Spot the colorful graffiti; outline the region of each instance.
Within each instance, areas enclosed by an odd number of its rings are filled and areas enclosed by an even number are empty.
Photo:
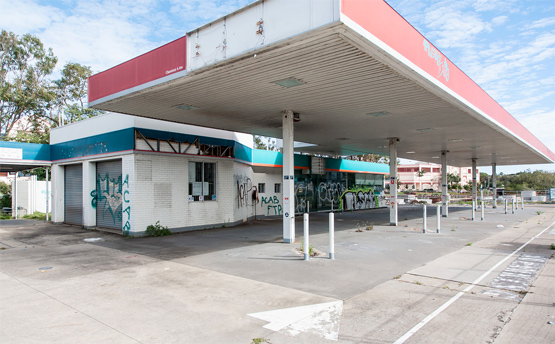
[[[273,197],[269,196],[270,197],[261,197],[261,206],[263,209],[265,205],[266,206],[267,214],[266,213],[267,216],[276,215],[281,215],[282,213],[282,207],[279,200],[277,196],[274,195]]]
[[[351,210],[370,209],[379,207],[379,198],[374,192],[372,188],[359,188],[357,189],[353,189],[345,190],[341,196],[341,199],[339,207],[340,210]]]
[[[96,209],[100,204],[102,207],[101,212],[103,220],[108,215],[110,216],[114,224],[123,219],[123,213],[127,214],[127,218],[123,227],[123,231],[124,235],[128,235],[131,228],[130,222],[131,214],[130,200],[129,183],[129,178],[128,174],[123,181],[121,175],[117,178],[111,178],[107,172],[104,176],[98,175],[97,177],[96,188],[89,194],[92,198],[91,202],[91,206]]]
[[[130,218],[131,220],[131,208],[130,201],[129,196],[130,198],[129,185],[129,175],[126,175],[126,176],[122,184],[123,194],[123,201],[125,204],[125,206],[122,212],[127,214],[127,219],[126,217],[125,222],[122,229],[124,235],[128,236],[131,229]]]
[[[96,188],[90,194],[92,198],[91,203],[92,207],[96,208],[100,203],[104,209],[101,209],[102,218],[104,219],[107,213],[111,216],[114,223],[115,223],[122,218],[122,180],[121,175],[116,179],[110,177],[107,172],[104,177],[99,174],[97,177]]]

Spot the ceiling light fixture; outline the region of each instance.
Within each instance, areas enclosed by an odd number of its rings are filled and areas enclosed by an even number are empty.
[[[452,142],[461,142],[464,140],[459,138],[458,138],[456,139],[450,139],[447,141]]]
[[[416,129],[416,131],[421,132],[427,132],[435,130],[434,128],[422,128],[420,129]]]
[[[417,152],[413,151],[408,151],[410,152],[406,152],[406,154],[414,154]]]
[[[338,138],[335,138],[335,140],[343,141],[350,140],[350,138],[342,137]]]
[[[301,85],[306,84],[306,83],[298,79],[292,78],[289,78],[285,79],[272,82],[273,83],[283,87],[288,88],[297,86]]]

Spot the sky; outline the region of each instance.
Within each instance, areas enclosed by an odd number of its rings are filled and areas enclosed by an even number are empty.
[[[389,4],[443,53],[555,153],[555,0],[386,0]],[[0,0],[0,29],[11,31],[18,35],[30,33],[40,38],[46,47],[51,47],[59,59],[58,72],[69,61],[92,67],[93,73],[102,71],[185,35],[189,31],[246,5],[252,0],[79,0]],[[498,167],[496,172],[515,173],[529,168],[555,171],[555,164],[522,166]],[[483,167],[481,171],[491,174],[491,167]]]

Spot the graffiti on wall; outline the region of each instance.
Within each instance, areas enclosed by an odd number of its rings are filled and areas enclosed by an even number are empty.
[[[122,180],[121,175],[116,179],[111,177],[106,172],[105,176],[97,175],[96,188],[90,194],[92,198],[91,202],[92,208],[97,208],[98,204],[102,206],[101,213],[103,218],[110,215],[114,223],[121,219],[122,215]]]
[[[234,175],[236,186],[236,194],[237,208],[243,208],[241,207],[251,206],[258,203],[257,191],[257,187],[253,185],[252,181],[249,177],[241,175]]]
[[[321,205],[325,203],[332,203],[335,205],[339,204],[342,196],[345,191],[345,185],[339,182],[321,182],[318,187],[318,198]]]
[[[345,190],[341,196],[341,199],[339,207],[340,210],[351,210],[370,209],[379,207],[379,200],[378,196],[374,194],[373,188],[365,188],[363,189],[353,189]]]
[[[126,176],[122,184],[123,193],[122,194],[123,204],[124,202],[122,214],[123,213],[125,213],[122,223],[124,220],[125,222],[122,229],[124,235],[129,235],[129,233],[131,229],[130,218],[131,220],[131,211],[129,186],[129,175],[126,175]]]
[[[128,235],[131,228],[130,223],[130,216],[131,210],[129,196],[129,178],[128,174],[123,181],[121,175],[117,178],[111,178],[107,172],[104,176],[97,175],[96,188],[89,193],[92,198],[91,202],[91,206],[96,209],[99,205],[103,208],[100,209],[103,220],[106,216],[110,216],[114,224],[120,220],[124,220],[123,231],[125,235]],[[123,219],[124,213],[126,214],[126,219]]]
[[[295,213],[301,213],[307,211],[308,202],[313,198],[314,192],[314,188],[312,180],[302,180],[295,183],[294,187],[295,201]]]
[[[279,200],[277,196],[274,195],[273,197],[269,196],[270,197],[261,197],[261,206],[264,210],[265,205],[267,212],[266,216],[277,215],[281,215],[282,213],[282,207]]]

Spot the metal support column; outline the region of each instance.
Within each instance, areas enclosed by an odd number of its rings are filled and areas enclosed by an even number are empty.
[[[497,207],[496,197],[497,195],[497,180],[496,167],[496,163],[493,163],[492,166],[492,188],[493,194],[492,196],[493,200],[492,205],[493,203],[493,208],[496,209]]]
[[[295,213],[294,180],[294,150],[293,146],[294,138],[294,116],[293,111],[287,110],[282,112],[283,155],[283,239],[285,243],[293,243],[295,240]]]
[[[398,216],[397,193],[398,184],[397,175],[397,145],[400,139],[396,138],[391,138],[389,141],[389,152],[390,160],[389,164],[390,168],[390,226],[397,226],[398,222]]]
[[[473,207],[477,207],[477,159],[473,157],[472,162],[472,193]]]
[[[443,203],[442,210],[442,216],[447,218],[448,214],[448,200],[449,194],[448,196],[447,175],[447,155],[448,151],[443,151],[441,152],[442,174],[442,205]]]

